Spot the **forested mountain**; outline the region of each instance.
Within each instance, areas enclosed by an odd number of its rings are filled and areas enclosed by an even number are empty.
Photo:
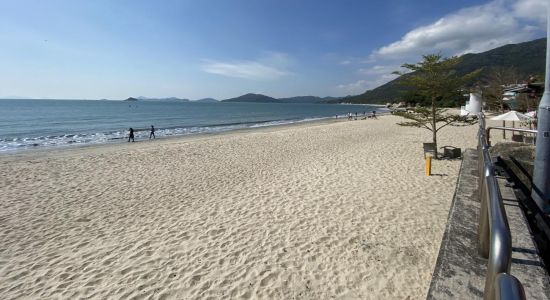
[[[280,103],[277,99],[267,96],[261,94],[257,94],[249,93],[238,97],[222,100],[224,102],[251,102],[270,103]]]
[[[194,102],[212,103],[216,103],[220,101],[219,100],[212,98],[202,98],[204,99],[199,99]]]
[[[527,79],[529,75],[534,75],[540,80],[544,81],[546,46],[546,39],[544,38],[522,43],[505,45],[485,52],[475,54],[466,54],[461,57],[462,59],[458,66],[456,71],[460,75],[466,74],[482,67],[480,75],[475,81],[483,79],[493,68],[514,68],[520,77]],[[372,90],[369,90],[362,94],[354,96],[349,96],[336,100],[329,101],[331,103],[356,103],[381,104],[389,102],[402,101],[407,91],[407,87],[400,84],[402,81],[402,76],[391,81]],[[416,63],[414,62],[402,62],[405,63]]]
[[[250,93],[238,97],[227,99],[221,101],[228,102],[247,102],[270,103],[325,103],[331,100],[339,99],[340,98],[328,97],[323,97],[325,98],[314,96],[299,96],[284,98],[275,98],[267,96],[260,94],[254,94]]]

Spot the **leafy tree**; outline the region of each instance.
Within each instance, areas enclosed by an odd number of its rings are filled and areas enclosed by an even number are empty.
[[[418,94],[416,91],[412,90],[406,90],[403,94],[403,100],[410,106],[426,106],[430,104],[430,99],[428,99],[422,95]]]
[[[461,88],[478,76],[481,70],[477,70],[462,76],[458,76],[455,69],[461,60],[457,57],[444,58],[439,54],[424,55],[421,62],[414,64],[405,64],[401,67],[413,72],[403,76],[402,84],[406,85],[414,89],[417,94],[431,100],[430,107],[418,108],[411,112],[401,112],[397,114],[411,121],[398,123],[398,125],[415,127],[427,129],[432,132],[433,142],[437,150],[437,132],[445,126],[465,126],[470,125],[476,122],[474,119],[445,113],[446,109],[441,107],[443,103],[448,102],[452,99],[460,99],[461,95]],[[398,72],[393,73],[399,75],[404,75],[404,73]],[[436,150],[435,157],[437,159],[438,155]]]
[[[415,127],[427,129],[433,133],[433,143],[435,144],[435,148],[437,149],[437,132],[447,126],[468,126],[476,123],[477,119],[459,115],[446,113],[447,108],[436,108],[434,112],[431,108],[419,107],[420,108],[415,108],[413,112],[396,112],[395,115],[401,116],[410,121],[401,122],[397,125]],[[437,160],[438,154],[436,150],[435,157]]]

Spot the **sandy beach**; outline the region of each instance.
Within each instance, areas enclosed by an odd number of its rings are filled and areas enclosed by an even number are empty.
[[[461,160],[440,160],[433,163],[433,176],[425,177],[422,143],[431,141],[431,131],[395,125],[401,118],[387,115],[376,120],[330,121],[190,137],[69,149],[30,152],[16,155],[0,155],[0,295],[2,299],[233,299],[425,299],[456,185]],[[439,146],[450,145],[463,148],[475,148],[477,127],[446,127],[439,132]]]

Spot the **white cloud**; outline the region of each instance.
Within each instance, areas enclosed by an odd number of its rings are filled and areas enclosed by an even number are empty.
[[[393,64],[389,64],[391,65],[377,65],[367,68],[362,68],[357,71],[361,74],[368,75],[383,75],[390,74],[395,71],[404,71],[402,70],[401,70],[400,66]]]
[[[269,53],[258,60],[248,60],[224,62],[213,60],[205,60],[205,62],[202,66],[203,71],[208,73],[237,78],[241,78],[255,80],[273,80],[291,74],[284,69],[289,62],[288,58],[285,54],[279,53]]]
[[[362,79],[357,81],[345,84],[341,84],[337,86],[339,90],[344,91],[349,94],[356,94],[365,92],[367,90],[375,88],[388,82],[399,76],[391,73],[397,71],[406,71],[399,66],[395,64],[389,64],[387,65],[376,65],[371,67],[358,69],[358,73],[362,75]]]
[[[487,4],[463,9],[445,16],[431,24],[419,27],[410,31],[399,40],[376,50],[371,54],[371,58],[384,59],[395,59],[413,57],[417,57],[422,54],[441,51],[445,55],[457,55],[467,53],[476,53],[485,51],[505,44],[522,42],[532,39],[536,31],[540,26],[540,9],[546,4],[545,0],[519,0],[515,1],[495,0]]]
[[[546,15],[550,2],[546,0],[519,0],[513,4],[514,13],[517,17],[529,19],[535,19],[542,23],[546,22]]]
[[[494,0],[485,4],[462,9],[447,15],[430,24],[413,29],[398,40],[373,51],[368,58],[362,60],[363,66],[356,72],[361,76],[355,81],[350,83],[337,85],[338,89],[349,94],[357,94],[375,88],[396,78],[396,75],[390,74],[394,71],[408,71],[399,67],[402,63],[417,61],[422,54],[435,53],[440,53],[445,56],[483,52],[506,44],[524,42],[532,39],[545,30],[546,8],[550,0]]]
[[[377,75],[375,78],[369,80],[365,79],[360,80],[350,83],[345,84],[341,84],[336,87],[348,94],[358,94],[377,87],[390,81],[396,78],[398,75],[388,74]]]
[[[341,84],[338,85],[338,89],[345,91],[345,93],[350,94],[356,94],[361,93],[368,89],[367,87],[371,85],[370,84],[369,81],[365,80],[360,80],[351,83]]]

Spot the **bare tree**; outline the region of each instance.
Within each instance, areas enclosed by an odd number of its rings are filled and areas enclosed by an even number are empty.
[[[482,81],[482,92],[487,110],[499,112],[503,112],[507,107],[507,106],[503,98],[506,87],[521,82],[521,77],[513,67],[493,67],[488,73]]]
[[[520,111],[529,111],[536,110],[540,101],[540,95],[538,94],[536,89],[530,89],[528,93],[521,93],[516,96],[516,102]],[[537,80],[537,76],[529,75],[527,81],[529,83],[535,83]]]

